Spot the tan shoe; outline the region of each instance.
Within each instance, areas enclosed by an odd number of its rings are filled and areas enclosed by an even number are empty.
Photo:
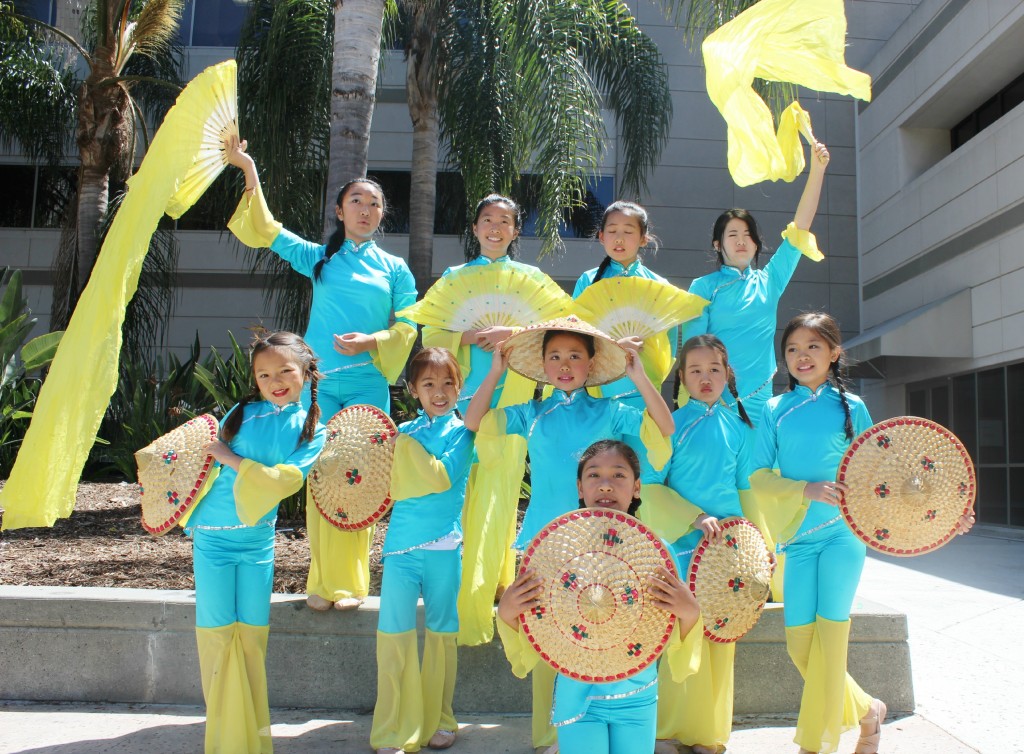
[[[335,601],[333,605],[335,610],[345,611],[354,610],[360,607],[363,602],[362,598],[347,597]]]
[[[880,699],[873,699],[868,713],[860,720],[861,734],[858,739],[854,754],[877,754],[879,750],[881,730],[881,725],[885,718],[887,711],[886,705]],[[872,732],[865,734],[865,730]]]
[[[450,748],[455,742],[457,734],[453,731],[439,729],[433,734],[428,743],[429,749],[445,749]]]
[[[679,750],[675,740],[661,739],[656,741],[654,750],[654,754],[678,754]]]
[[[332,608],[332,602],[316,594],[311,594],[307,596],[306,603],[309,608],[318,612],[325,612]]]

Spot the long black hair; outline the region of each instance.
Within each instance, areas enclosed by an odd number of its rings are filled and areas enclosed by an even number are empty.
[[[514,228],[517,233],[516,237],[511,241],[506,253],[512,260],[518,256],[518,247],[519,237],[518,233],[522,231],[524,213],[519,204],[509,197],[495,193],[486,196],[478,202],[475,211],[473,225],[477,223],[483,210],[489,206],[498,204],[507,206],[512,212],[514,219]],[[475,259],[481,255],[481,247],[475,234],[471,234],[469,260]]]
[[[704,334],[692,337],[685,342],[679,351],[679,379],[685,383],[686,358],[689,352],[702,347],[710,348],[718,353],[727,372],[727,388],[734,399],[737,407],[737,411],[740,417],[748,426],[753,427],[752,423],[738,395],[735,372],[729,363],[727,350],[723,342],[713,334]]]
[[[603,232],[611,214],[618,212],[626,216],[637,220],[642,235],[647,236],[648,241],[656,252],[658,244],[658,239],[649,232],[649,221],[647,211],[637,203],[619,200],[612,203],[605,210],[602,217],[599,231]],[[601,280],[613,261],[611,257],[606,255],[598,267],[593,282]]]
[[[313,439],[321,413],[318,403],[318,381],[322,376],[318,369],[318,359],[312,350],[300,336],[287,331],[278,331],[256,336],[251,344],[250,355],[253,371],[256,356],[267,350],[276,349],[286,352],[296,360],[303,372],[303,377],[310,379],[311,404],[298,442],[307,442]],[[229,442],[239,433],[243,419],[244,407],[247,403],[263,398],[255,385],[248,395],[241,399],[225,420],[220,431],[220,438],[225,442]]]
[[[746,225],[756,249],[753,259],[753,264],[757,264],[760,252],[763,246],[763,240],[758,226],[754,218],[746,209],[734,208],[724,212],[717,218],[713,227],[712,238],[712,245],[716,255],[719,266],[723,266],[725,262],[722,249],[723,239],[726,227],[731,220],[736,219],[743,221]]]
[[[340,250],[346,239],[345,227],[341,219],[336,217],[336,227],[328,239],[323,258],[316,262],[313,269],[313,276],[316,281],[320,280],[323,265],[336,253]],[[336,198],[336,207],[340,209],[349,190],[356,184],[367,184],[373,187],[380,193],[383,205],[383,210],[386,214],[387,207],[382,186],[374,180],[366,177],[361,177],[349,181],[342,186]]]
[[[845,418],[844,428],[846,439],[852,441],[854,434],[851,412],[846,393],[849,388],[845,375],[846,369],[845,351],[842,349],[839,323],[830,314],[823,312],[805,312],[794,317],[787,325],[783,332],[780,348],[782,358],[785,362],[787,342],[794,331],[800,328],[809,329],[827,342],[830,348],[839,349],[839,358],[830,364],[829,379],[837,389],[844,412]],[[790,372],[789,379],[789,389],[794,389],[798,384],[797,379]]]

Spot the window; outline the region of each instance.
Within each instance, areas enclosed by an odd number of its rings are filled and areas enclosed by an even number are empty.
[[[56,0],[19,0],[15,3],[17,12],[29,17],[37,19],[51,25],[56,25]]]
[[[68,167],[53,169],[28,165],[0,165],[0,227],[39,228],[49,228],[60,227],[62,215],[73,199],[77,188],[77,169]]]
[[[951,129],[950,134],[951,149],[956,150],[987,127],[1012,110],[1024,100],[1024,75],[1021,75],[984,103]]]
[[[249,8],[248,0],[185,0],[179,31],[179,42],[185,46],[236,47],[240,36],[240,32]]]
[[[585,206],[566,214],[560,235],[565,238],[595,238],[604,208],[614,200],[614,178],[602,176],[586,185]],[[453,172],[439,172],[437,176],[434,233],[444,235],[459,235],[469,230],[466,226],[467,208],[461,175]],[[381,229],[386,233],[409,233],[410,175],[408,171],[371,171],[367,174],[382,185],[388,207]],[[522,237],[536,236],[536,198],[540,192],[536,176],[523,176],[519,183],[509,194],[519,203],[525,213]]]
[[[1024,526],[1024,362],[1011,365],[907,387],[908,413],[927,417],[950,428],[959,438],[974,461],[978,482],[977,514],[979,522],[1003,525]]]

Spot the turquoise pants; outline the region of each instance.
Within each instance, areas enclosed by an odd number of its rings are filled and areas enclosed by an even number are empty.
[[[426,630],[438,633],[454,633],[459,630],[457,600],[461,579],[461,547],[450,550],[429,550],[421,549],[384,557],[378,630],[384,633],[400,633],[415,630],[417,602],[421,595],[424,603]]]
[[[586,713],[580,720],[557,728],[559,754],[645,754],[654,750],[656,732],[657,698],[656,686],[650,690],[656,693],[639,693],[633,697],[611,700],[592,700]]]
[[[318,403],[321,409],[321,423],[325,424],[340,410],[345,407],[358,404],[368,404],[376,406],[386,413],[390,411],[390,394],[387,381],[376,369],[362,367],[354,369],[331,373],[318,382]],[[303,407],[308,409],[310,404],[310,389],[307,382],[302,394]]]
[[[867,547],[841,521],[794,541],[785,548],[786,561],[784,579],[784,618],[786,627],[807,625],[814,622],[818,616],[834,622],[847,621],[863,568]]]
[[[270,599],[273,584],[275,529],[273,525],[221,530],[193,529],[193,563],[196,597],[196,627],[208,628],[225,626],[238,622],[254,626],[269,625]]]

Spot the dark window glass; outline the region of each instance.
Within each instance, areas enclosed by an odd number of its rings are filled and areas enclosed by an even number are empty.
[[[1006,371],[1007,383],[1007,408],[1009,447],[1009,463],[1024,463],[1024,362],[1007,367]]]
[[[55,170],[41,168],[39,172],[35,203],[34,228],[50,228],[61,227],[64,214],[69,211],[77,193],[78,170],[74,168],[59,168]]]
[[[182,8],[182,14],[179,22],[177,34],[177,41],[180,45],[185,46],[191,45],[191,41],[195,0],[186,0]]]
[[[236,47],[240,36],[240,31],[249,7],[248,2],[235,2],[235,0],[194,0],[194,12],[191,37],[191,46]]]
[[[1000,118],[1003,114],[1000,98],[998,95],[985,103],[978,111],[978,129],[979,131],[987,127]]]
[[[1009,524],[1015,526],[1024,526],[1024,468],[1019,467],[1009,469],[1010,479],[1009,510]]]
[[[927,416],[927,391],[923,389],[916,389],[908,391],[907,402],[907,410],[909,415],[923,417]]]
[[[951,131],[951,149],[955,150],[979,133],[978,130],[975,113],[972,114],[955,126]]]
[[[931,388],[931,405],[929,418],[945,427],[949,427],[950,422],[949,409],[949,396],[950,392],[948,384]]]
[[[978,373],[978,422],[979,462],[984,463],[1006,464],[1006,411],[1004,377],[1004,370],[1000,368]]]
[[[1008,112],[1024,101],[1024,76],[1020,76],[1002,91],[1003,112]]]
[[[960,439],[973,459],[978,459],[977,436],[977,425],[975,384],[976,380],[974,373],[954,378],[952,382],[953,397],[952,404],[952,424],[950,428]]]
[[[31,166],[17,165],[0,165],[0,227],[17,227],[26,228],[31,227],[32,209],[32,201],[35,185],[35,168]]]
[[[978,520],[982,522],[1003,525],[1007,525],[1007,467],[978,468],[978,475],[979,483],[977,508]]]
[[[55,0],[18,0],[15,4],[17,12],[29,17],[40,20],[51,25],[56,25],[56,4]]]

